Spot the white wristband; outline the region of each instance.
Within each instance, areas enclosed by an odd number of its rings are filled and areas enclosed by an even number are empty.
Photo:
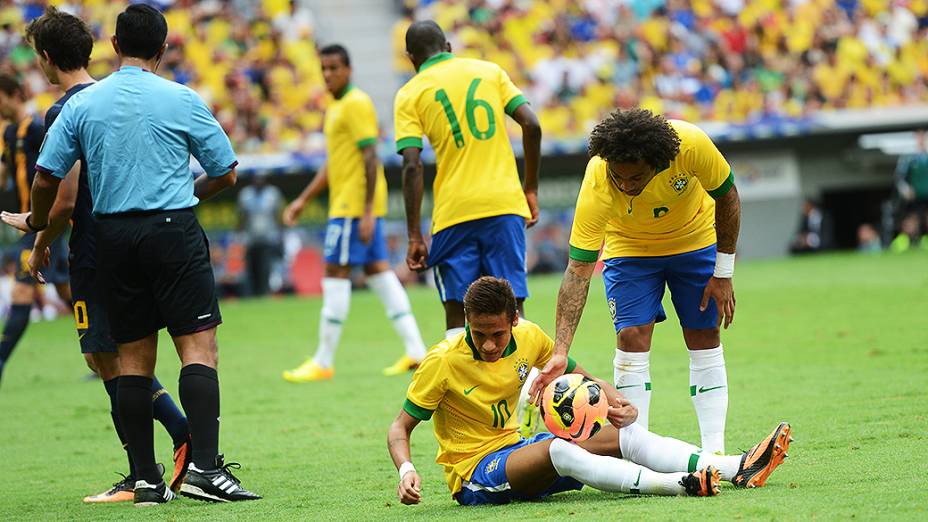
[[[733,276],[735,261],[735,255],[733,252],[732,254],[717,252],[716,261],[713,276],[716,278],[732,278]]]
[[[416,471],[414,466],[411,462],[407,461],[400,466],[399,470],[399,474],[401,481],[407,472]]]

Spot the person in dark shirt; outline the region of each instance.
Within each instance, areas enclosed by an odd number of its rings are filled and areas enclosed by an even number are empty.
[[[0,77],[0,115],[6,123],[3,133],[3,150],[2,161],[5,174],[13,179],[16,203],[15,212],[25,212],[29,210],[31,185],[36,172],[35,167],[39,152],[45,133],[45,127],[41,119],[28,111],[25,92],[17,77],[3,73]],[[17,246],[17,269],[11,297],[12,307],[4,325],[0,346],[0,376],[29,323],[31,308],[36,299],[36,281],[31,275],[26,261],[30,256],[35,237],[35,233],[26,233],[20,239]],[[49,269],[45,273],[48,282],[54,283],[60,297],[70,303],[71,295],[68,283],[66,254],[62,242],[51,244]]]
[[[69,172],[56,199],[47,229],[32,235],[35,242],[29,264],[35,263],[49,245],[53,244],[71,220],[69,272],[74,301],[74,310],[81,350],[89,367],[100,376],[110,400],[112,421],[122,444],[126,444],[116,406],[116,393],[120,372],[117,346],[110,334],[110,329],[96,283],[95,231],[96,223],[92,211],[92,202],[85,162],[82,157]],[[77,17],[49,7],[45,14],[34,21],[27,29],[27,37],[39,57],[39,63],[51,83],[59,86],[66,93],[46,111],[44,128],[50,129],[64,106],[72,96],[95,82],[86,71],[93,44],[93,38],[87,25]],[[186,419],[156,377],[151,389],[153,415],[165,428],[173,440],[175,465],[171,485],[179,488],[190,460],[189,427]],[[135,473],[130,455],[128,473],[125,478],[100,494],[85,497],[83,502],[94,503],[132,501],[134,497]],[[22,230],[28,229],[25,223],[29,208],[28,203],[18,214],[2,213],[3,221]],[[26,186],[27,196],[31,184]]]

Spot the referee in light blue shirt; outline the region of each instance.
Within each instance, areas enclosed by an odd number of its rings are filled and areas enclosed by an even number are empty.
[[[116,73],[71,97],[48,132],[37,162],[37,173],[32,189],[32,212],[25,222],[33,231],[44,228],[61,179],[84,153],[97,225],[97,274],[114,340],[118,343],[121,372],[118,388],[119,413],[135,468],[134,502],[138,505],[162,504],[174,498],[156,467],[153,446],[151,390],[159,330],[167,327],[182,361],[178,392],[190,424],[192,455],[180,493],[203,500],[222,501],[253,500],[261,497],[243,488],[218,453],[219,423],[216,328],[221,322],[206,238],[191,207],[235,183],[237,161],[229,140],[200,97],[190,89],[154,74],[166,49],[167,24],[161,13],[145,4],[132,5],[119,15],[112,43],[122,66]],[[195,156],[207,173],[194,179],[189,168],[189,155]]]

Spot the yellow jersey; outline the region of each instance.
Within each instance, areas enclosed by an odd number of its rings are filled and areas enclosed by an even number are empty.
[[[504,119],[527,101],[505,72],[496,64],[480,60],[454,57],[451,53],[440,53],[423,63],[418,73],[400,89],[395,98],[395,132],[397,152],[410,147],[422,148],[422,135],[427,136],[436,153],[437,173],[433,186],[432,234],[460,223],[488,217],[511,214],[529,218],[530,213],[521,185],[511,144],[505,130]]]
[[[468,330],[433,347],[420,364],[413,376],[403,408],[410,415],[420,420],[434,419],[434,432],[439,445],[436,462],[444,467],[445,477],[452,494],[459,492],[463,480],[469,480],[476,466],[483,457],[490,453],[520,441],[516,411],[520,390],[527,377],[531,367],[542,368],[553,355],[553,340],[536,324],[522,319],[512,330],[512,338],[500,359],[494,362],[484,362],[473,344]],[[568,372],[573,370],[576,364],[569,360]]]
[[[578,198],[569,243],[569,256],[578,261],[595,262],[604,241],[603,259],[622,257],[644,257],[673,255],[697,250],[715,244],[715,200],[727,194],[735,182],[731,167],[706,134],[695,125],[680,120],[669,120],[681,140],[679,152],[670,165],[659,171],[638,196],[629,196],[621,192],[607,172],[607,162],[599,157],[594,157],[588,163]]]
[[[356,87],[349,84],[344,93],[330,104],[325,114],[324,131],[326,142],[329,198],[329,217],[361,217],[364,212],[366,189],[366,178],[364,161],[361,149],[367,146],[376,144],[378,135],[377,117],[372,100],[368,95]],[[379,217],[385,215],[387,210],[387,188],[382,165],[378,163],[373,204],[373,215]]]

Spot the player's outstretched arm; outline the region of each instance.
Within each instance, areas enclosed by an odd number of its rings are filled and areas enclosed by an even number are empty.
[[[726,330],[733,321],[736,302],[732,284],[734,258],[740,226],[740,199],[737,189],[734,185],[725,195],[716,200],[716,210],[717,258],[715,271],[706,286],[700,307],[700,311],[705,310],[710,298],[714,300],[718,309],[719,319],[719,325],[723,325]]]
[[[558,296],[556,310],[556,332],[552,357],[536,378],[530,391],[530,396],[534,398],[535,404],[540,404],[541,394],[547,384],[564,373],[567,366],[567,356],[587,299],[590,281],[595,267],[595,262],[584,262],[570,258],[561,284]]]
[[[291,227],[295,225],[306,204],[320,194],[326,189],[328,184],[327,171],[327,164],[323,163],[317,171],[315,175],[296,199],[285,207],[283,214],[283,222],[286,226]]]
[[[408,147],[402,150],[403,162],[402,169],[403,191],[406,215],[408,239],[407,264],[410,270],[419,271],[426,269],[428,252],[421,231],[421,205],[424,188],[424,170],[421,158],[421,150],[416,147]]]
[[[539,210],[537,196],[541,151],[542,130],[536,115],[528,104],[524,103],[513,112],[512,117],[520,126],[522,130],[524,162],[525,171],[523,187],[532,217],[526,223],[528,228],[537,223],[539,216]]]
[[[399,415],[391,425],[388,434],[388,448],[394,464],[399,472],[400,478],[397,491],[400,501],[404,504],[418,504],[421,500],[421,481],[419,476],[411,462],[410,457],[409,437],[414,428],[421,422],[402,410]]]

